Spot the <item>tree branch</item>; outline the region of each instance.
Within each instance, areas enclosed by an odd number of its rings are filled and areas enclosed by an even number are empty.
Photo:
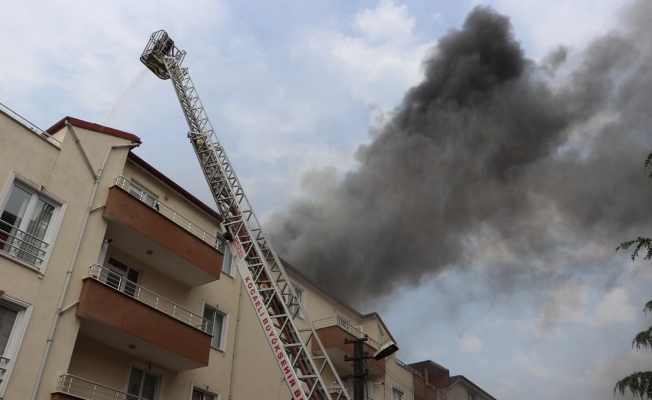
[[[642,399],[652,399],[652,372],[648,371],[649,372],[636,372],[627,377],[623,378],[622,380],[618,381],[614,389],[614,398],[617,392],[620,392],[624,396],[626,389],[629,389],[634,397],[639,397]]]
[[[626,250],[635,243],[637,244],[634,251],[631,256],[631,260],[632,258],[633,262],[638,255],[640,249],[643,248],[647,250],[646,255],[644,258],[646,261],[652,259],[652,239],[648,238],[638,237],[637,239],[624,242],[619,245],[616,249],[616,251],[622,249]]]
[[[640,350],[641,347],[646,348],[644,349],[652,348],[652,326],[648,329],[637,334],[634,338],[632,342],[632,348],[636,347],[637,350]]]

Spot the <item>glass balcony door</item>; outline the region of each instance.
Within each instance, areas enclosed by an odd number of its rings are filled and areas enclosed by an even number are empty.
[[[106,284],[119,290],[124,293],[134,297],[136,296],[137,286],[139,280],[140,272],[137,270],[111,257],[106,267],[108,271],[105,281]]]
[[[153,400],[157,399],[157,394],[159,385],[160,377],[159,375],[151,373],[135,366],[132,366],[129,379],[127,393],[135,396],[127,396],[127,400],[136,400],[141,399]]]

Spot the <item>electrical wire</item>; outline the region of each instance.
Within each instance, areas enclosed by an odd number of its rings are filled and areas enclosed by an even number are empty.
[[[413,387],[414,386],[405,384],[402,380],[392,373],[386,368],[385,369],[385,374],[390,376],[402,386],[409,392],[414,393]],[[382,368],[380,364],[377,360],[372,359],[373,362],[380,368]]]
[[[391,391],[384,382],[377,379],[374,383],[376,383],[382,386],[385,391],[386,392],[390,395],[393,400],[394,398],[395,393],[392,387]],[[368,373],[370,372],[365,359],[365,363],[364,365]],[[413,392],[412,388],[407,388],[409,392],[413,393]],[[367,400],[371,400],[367,395]],[[368,375],[366,376],[371,376],[373,377],[375,375]],[[390,374],[390,376],[394,376],[391,373]],[[366,390],[366,386],[365,384],[365,388]],[[372,381],[373,382],[373,378]]]

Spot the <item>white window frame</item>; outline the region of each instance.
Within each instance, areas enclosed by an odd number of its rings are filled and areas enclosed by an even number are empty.
[[[159,210],[159,205],[158,207],[159,200],[159,196],[155,193],[142,184],[132,176],[127,189],[127,192],[141,201],[150,207]],[[136,194],[131,192],[133,187],[134,192],[140,192],[138,196],[134,195]]]
[[[292,282],[293,285],[295,290],[301,293],[302,294],[297,297],[299,297],[299,301],[304,311],[306,308],[306,293],[307,293],[304,287],[298,285],[294,282]],[[298,318],[304,319],[305,316],[302,310],[297,315]],[[295,311],[297,310],[294,308],[299,306],[291,306],[289,310],[293,315]]]
[[[227,242],[225,246],[225,253],[223,258],[223,262],[221,267],[221,271],[232,278],[235,278],[235,260],[231,252],[230,246],[228,242]],[[224,271],[224,267],[225,263],[230,257],[230,271],[228,272]]]
[[[205,385],[200,384],[193,381],[191,385],[189,396],[189,399],[192,399],[192,396],[193,390],[198,390],[210,395],[216,396],[216,400],[221,400],[221,392],[220,392]]]
[[[107,273],[100,280],[103,283],[119,291],[124,294],[135,297],[136,293],[131,294],[126,291],[127,282],[130,282],[131,284],[140,285],[141,280],[142,276],[142,270],[134,268],[129,264],[124,262],[119,258],[114,257],[113,255],[109,254],[108,257],[105,257],[106,260],[104,264],[100,264],[102,268],[106,269]],[[121,280],[121,285],[117,288],[107,282],[109,275],[109,271],[121,276],[125,280]],[[111,258],[127,267],[127,275],[123,275],[111,269],[111,265],[112,266],[119,269],[118,267],[110,263]],[[138,278],[137,282],[133,282],[128,280],[128,274],[130,270],[138,271]],[[135,291],[138,289],[132,287]]]
[[[398,393],[400,397],[400,400],[405,400],[405,392],[398,387],[394,386],[392,386],[392,400],[394,400],[394,395]]]
[[[159,378],[159,383],[154,398],[157,400],[163,399],[165,371],[151,366],[142,362],[131,359],[127,370],[123,392],[127,394],[132,367],[136,367],[137,368],[158,376]]]
[[[229,321],[229,312],[213,303],[204,299],[202,307],[202,317],[206,306],[214,310],[219,314],[223,315],[224,319],[222,327],[221,338],[220,342],[219,347],[215,347],[211,338],[211,347],[222,352],[226,353],[226,345],[228,342],[227,337]]]
[[[375,398],[375,385],[374,381],[370,380],[367,380],[365,384],[366,399],[369,400],[374,400]]]
[[[49,245],[42,262],[38,267],[25,262],[4,252],[0,252],[0,255],[10,259],[32,270],[38,272],[40,278],[42,278],[47,267],[64,214],[67,207],[67,203],[53,194],[45,190],[41,190],[41,186],[35,184],[15,172],[12,172],[0,196],[0,214],[5,208],[10,194],[15,184],[37,196],[41,197],[51,203],[56,207],[44,238],[43,241]]]
[[[4,398],[5,392],[9,381],[25,335],[29,320],[31,316],[33,308],[33,305],[18,299],[10,296],[5,293],[0,299],[0,301],[20,310],[17,316],[5,350],[6,357],[10,359],[7,365],[7,369],[4,375],[2,383],[0,383],[0,399]]]

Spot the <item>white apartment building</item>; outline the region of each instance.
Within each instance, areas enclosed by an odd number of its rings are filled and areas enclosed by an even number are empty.
[[[38,399],[207,400],[289,399],[289,392],[235,268],[224,238],[220,215],[130,151],[142,143],[136,135],[66,116],[44,133],[7,108],[0,108],[0,275],[0,400]],[[344,344],[344,339],[369,335],[365,351],[372,353],[393,336],[376,312],[364,315],[335,298],[287,263],[287,270],[327,352],[341,376],[353,373],[352,364],[344,362],[344,355],[353,355],[353,346]],[[445,388],[428,383],[418,368],[405,365],[393,356],[381,361],[368,360],[367,399],[402,400],[445,398]],[[333,396],[340,390],[352,391],[352,379],[345,388],[331,386]],[[421,386],[440,397],[423,397]]]

